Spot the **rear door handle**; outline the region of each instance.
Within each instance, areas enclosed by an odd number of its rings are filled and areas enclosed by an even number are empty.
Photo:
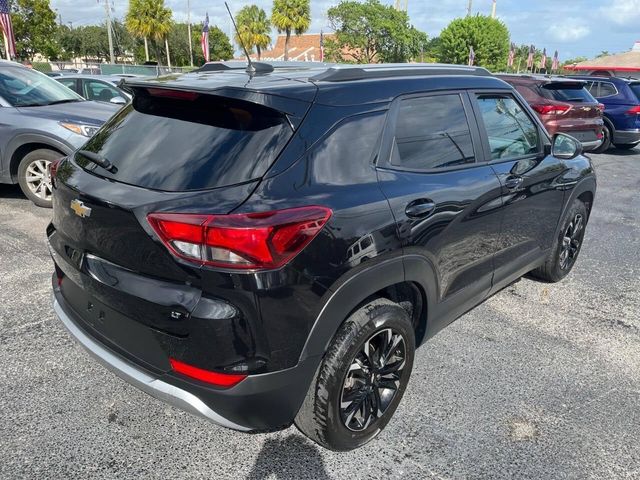
[[[507,177],[504,184],[507,189],[511,191],[516,190],[521,186],[524,180],[523,177],[519,176],[511,176]]]
[[[411,218],[420,218],[425,217],[432,213],[435,209],[436,205],[432,200],[428,199],[419,199],[415,200],[408,204],[405,210],[406,215]]]

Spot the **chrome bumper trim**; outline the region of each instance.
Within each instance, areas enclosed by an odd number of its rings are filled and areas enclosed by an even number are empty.
[[[250,431],[249,428],[239,425],[223,417],[210,408],[196,396],[186,391],[152,376],[132,365],[83,332],[62,308],[58,301],[54,298],[53,307],[57,316],[72,336],[100,363],[124,380],[150,395],[176,407],[205,418],[221,426],[240,431]]]

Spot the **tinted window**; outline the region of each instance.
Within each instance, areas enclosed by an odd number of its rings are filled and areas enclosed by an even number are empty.
[[[108,102],[113,98],[121,95],[115,87],[105,82],[93,80],[84,80],[83,82],[85,99]]]
[[[600,88],[598,96],[600,97],[604,97],[616,95],[618,92],[616,88],[612,83],[608,82],[600,82]]]
[[[371,246],[372,245],[372,241],[371,237],[366,237],[360,242],[361,244],[362,249],[365,249]]]
[[[570,83],[566,84],[560,83],[552,83],[545,85],[541,88],[542,95],[547,98],[559,101],[583,102],[586,103],[597,103],[593,97],[582,84],[572,84]]]
[[[488,137],[492,159],[503,159],[516,157],[537,152],[538,148],[538,130],[535,124],[513,98],[502,96],[484,96],[478,96],[478,102]]]
[[[64,79],[62,78],[57,80],[60,83],[68,88],[73,89],[71,90],[76,91],[76,80],[74,79]]]
[[[41,73],[28,68],[3,66],[0,72],[0,95],[8,102],[15,107],[40,106],[66,102],[82,101],[83,99],[79,96],[53,79]]]
[[[100,175],[126,183],[159,190],[180,191],[204,189],[240,183],[263,175],[293,133],[284,116],[273,110],[256,104],[208,95],[200,95],[196,98],[178,99],[152,96],[141,93],[134,97],[133,103],[119,111],[83,148],[106,157],[117,169],[116,173],[109,172],[89,162],[78,153],[75,158],[79,165]]]
[[[396,125],[394,150],[391,163],[401,167],[421,170],[460,165],[475,161],[470,131],[461,97],[456,94],[407,99],[402,101],[400,106]]]
[[[640,82],[636,83],[632,83],[631,82],[630,87],[635,94],[639,101],[640,101]]]
[[[589,81],[585,86],[585,87],[589,92],[592,96],[597,97],[598,95],[598,82],[593,82]]]

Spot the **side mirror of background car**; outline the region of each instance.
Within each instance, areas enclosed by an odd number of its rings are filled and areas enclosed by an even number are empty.
[[[558,133],[554,135],[551,147],[551,154],[555,157],[561,159],[572,159],[583,153],[582,144],[576,139],[569,135],[561,133]]]
[[[124,97],[120,96],[114,96],[116,97],[112,97],[109,101],[114,104],[123,105],[127,103],[127,101]]]

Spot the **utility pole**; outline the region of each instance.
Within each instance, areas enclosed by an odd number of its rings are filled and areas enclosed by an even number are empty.
[[[187,18],[188,28],[189,46],[190,62],[190,66],[192,67],[194,66],[193,57],[192,34],[191,30],[190,13],[190,0],[187,0]]]
[[[468,0],[467,15],[468,16],[470,16],[472,11],[472,6],[473,0]]]
[[[115,65],[115,60],[113,44],[112,31],[111,14],[109,0],[105,0],[106,21],[108,37],[108,41],[110,57],[110,63]]]
[[[497,0],[493,0],[492,5],[492,12],[491,17],[495,19],[496,17],[496,6]]]

